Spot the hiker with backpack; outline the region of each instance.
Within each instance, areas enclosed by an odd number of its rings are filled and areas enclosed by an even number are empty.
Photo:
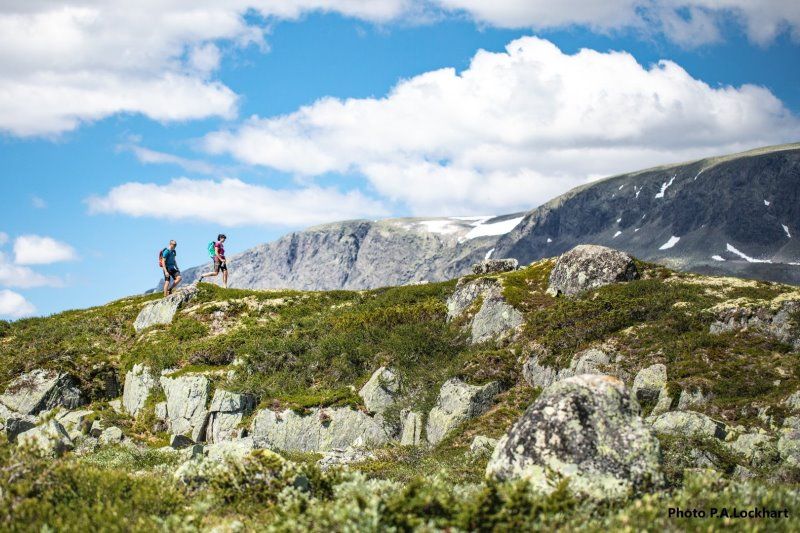
[[[224,243],[226,240],[226,235],[222,234],[219,234],[216,241],[208,243],[208,251],[213,263],[213,271],[202,274],[199,279],[198,282],[207,277],[214,277],[218,275],[220,271],[222,272],[223,284],[224,288],[227,288],[228,280],[228,270],[225,256]]]
[[[164,284],[163,291],[165,297],[169,295],[181,281],[181,274],[176,261],[176,248],[177,244],[175,240],[170,240],[168,248],[163,248],[159,254],[159,264],[164,274]],[[169,285],[172,279],[172,286]]]

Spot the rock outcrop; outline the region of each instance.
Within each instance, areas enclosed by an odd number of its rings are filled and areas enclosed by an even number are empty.
[[[715,334],[750,329],[789,345],[796,349],[800,349],[800,324],[795,323],[794,316],[800,316],[800,300],[784,300],[773,305],[765,306],[738,305],[734,303],[721,305],[712,309],[716,320],[710,325],[710,333]]]
[[[517,260],[512,258],[506,259],[490,259],[484,260],[472,266],[472,273],[476,275],[484,275],[507,272],[517,270],[519,264]]]
[[[423,421],[422,413],[408,410],[404,410],[401,414],[401,431],[400,444],[404,446],[416,446],[420,445],[422,439]]]
[[[632,388],[632,393],[640,404],[653,406],[649,414],[652,416],[657,416],[669,410],[671,405],[672,401],[667,388],[667,369],[665,365],[661,364],[656,364],[639,371],[635,377]]]
[[[35,415],[41,412],[58,407],[64,407],[68,409],[75,409],[83,403],[82,395],[76,380],[71,376],[58,372],[39,369],[21,375],[10,383],[5,391],[0,397],[0,403],[10,410],[23,415]]]
[[[442,385],[435,407],[429,413],[426,426],[427,441],[432,444],[437,444],[452,430],[465,421],[479,416],[485,412],[492,406],[494,397],[500,392],[500,385],[495,381],[482,386],[469,385],[457,378],[452,378]]]
[[[400,384],[397,374],[391,369],[385,367],[381,367],[373,373],[371,377],[359,392],[359,396],[363,399],[365,407],[373,414],[382,414],[388,409],[393,406],[398,397],[400,389]]]
[[[657,432],[669,435],[686,437],[691,438],[715,438],[721,440],[725,439],[728,431],[724,423],[716,421],[701,413],[690,411],[672,411],[661,414],[652,421],[652,428]]]
[[[547,388],[496,446],[486,470],[487,476],[502,479],[528,479],[534,488],[545,493],[551,492],[559,481],[568,478],[570,490],[595,500],[618,499],[658,485],[661,480],[659,468],[659,443],[641,419],[624,383],[614,377],[598,375],[581,375],[562,380]]]
[[[503,295],[503,286],[500,280],[488,278],[479,278],[475,280],[466,281],[462,278],[458,283],[454,292],[447,300],[448,320],[452,320],[463,315],[473,307],[478,306],[466,327],[470,330],[470,341],[474,344],[494,339],[498,340],[514,334],[524,323],[523,314],[507,303]]]
[[[257,447],[277,450],[307,452],[325,452],[334,449],[342,449],[352,446],[367,446],[383,444],[389,441],[390,437],[379,419],[349,408],[318,409],[314,408],[305,416],[288,409],[281,412],[265,409],[257,412],[251,424],[250,431]]]
[[[590,289],[595,289],[609,284],[630,281],[638,277],[638,272],[633,258],[626,253],[602,246],[594,245],[579,245],[559,257],[550,275],[548,290],[557,294],[573,296]]]
[[[167,376],[160,377],[160,384],[166,396],[167,418],[168,431],[175,434],[188,435],[197,443],[205,433],[208,412],[207,404],[211,386],[210,380],[202,375],[184,375],[172,378]]]
[[[526,350],[528,354],[523,364],[522,373],[525,380],[530,386],[545,388],[560,380],[580,374],[608,374],[611,369],[611,357],[605,352],[596,348],[590,348],[574,355],[569,367],[558,369],[543,365],[540,360],[547,355],[547,351],[541,344],[533,343],[528,345]]]
[[[17,438],[18,445],[23,446],[29,446],[37,449],[46,455],[59,456],[75,447],[63,425],[54,419],[50,419],[42,424],[20,434]]]
[[[197,293],[197,286],[189,286],[181,289],[168,296],[154,301],[148,302],[141,310],[134,322],[134,329],[138,332],[149,327],[156,325],[166,325],[171,323],[179,307],[192,299]]]
[[[214,394],[209,410],[205,439],[208,443],[215,443],[241,438],[243,430],[240,426],[243,417],[251,412],[255,406],[255,399],[252,395],[235,393],[223,390],[217,389]]]
[[[499,440],[480,435],[479,435],[474,437],[470,445],[470,453],[479,456],[490,456],[498,443]]]
[[[157,387],[157,381],[150,368],[140,363],[135,365],[126,375],[123,389],[122,404],[122,409],[135,418],[144,406],[153,389]]]

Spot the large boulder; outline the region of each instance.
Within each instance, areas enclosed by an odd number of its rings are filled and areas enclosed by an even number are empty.
[[[652,421],[652,427],[656,432],[669,435],[690,438],[710,439],[715,438],[719,440],[725,440],[728,432],[725,424],[714,420],[703,414],[691,411],[672,411],[661,414]]]
[[[596,500],[619,499],[660,484],[659,443],[639,416],[637,405],[631,398],[623,382],[610,376],[594,375],[581,375],[562,380],[547,388],[498,443],[487,466],[486,475],[502,480],[526,479],[539,491],[549,493],[565,478],[569,479],[569,488],[576,493]]]
[[[176,377],[161,376],[160,384],[166,396],[167,416],[167,426],[169,431],[174,434],[188,435],[197,443],[205,433],[208,411],[207,406],[211,383],[207,377],[202,375],[185,375]]]
[[[206,432],[206,442],[216,443],[240,438],[242,431],[240,424],[244,416],[252,411],[255,406],[255,398],[249,394],[243,394],[217,389],[214,394],[210,407]]]
[[[38,369],[19,376],[9,384],[5,391],[0,397],[0,403],[12,411],[24,415],[35,415],[41,412],[60,406],[69,409],[74,409],[84,402],[76,379],[66,374],[47,370]]]
[[[525,348],[528,354],[522,368],[522,376],[530,386],[545,388],[556,382],[576,375],[587,374],[607,374],[612,364],[611,356],[599,348],[590,348],[577,353],[573,356],[569,367],[558,369],[542,364],[541,359],[545,357],[548,353],[544,347],[537,343],[532,343]]]
[[[310,409],[308,415],[302,415],[288,409],[281,412],[265,409],[257,412],[251,424],[251,434],[257,447],[275,450],[306,452],[325,452],[337,448],[342,449],[352,446],[367,446],[384,444],[390,440],[390,436],[379,419],[349,408],[343,407],[326,409]]]
[[[461,317],[469,310],[474,310],[474,315],[470,317],[466,326],[470,332],[470,341],[474,344],[494,339],[501,339],[514,334],[524,323],[523,315],[516,309],[507,303],[503,295],[503,286],[501,280],[489,278],[480,278],[468,281],[462,277],[457,284],[455,291],[448,299],[446,303],[448,311],[447,317],[448,321]]]
[[[584,291],[597,288],[609,284],[634,280],[638,277],[638,271],[632,257],[623,252],[602,246],[594,245],[578,245],[558,258],[550,276],[548,290],[555,293],[570,296],[576,295]]]
[[[794,349],[800,349],[800,330],[795,323],[793,317],[800,313],[800,300],[779,300],[763,306],[740,305],[736,303],[723,303],[711,308],[716,320],[710,325],[710,334],[717,334],[741,330],[753,330],[787,344],[792,345]]]
[[[504,259],[486,259],[472,266],[472,273],[478,275],[483,275],[507,272],[516,270],[519,264],[517,259],[511,258],[506,258]]]
[[[126,375],[123,389],[122,404],[123,410],[135,418],[144,406],[153,389],[157,387],[157,381],[150,368],[141,363],[135,365]]]
[[[379,367],[372,375],[368,382],[363,386],[359,392],[359,396],[363,399],[365,407],[372,413],[381,414],[394,405],[399,394],[399,380],[397,374],[391,369],[384,367]]]
[[[50,419],[42,424],[20,434],[17,439],[18,446],[29,446],[38,450],[45,455],[59,456],[75,447],[73,443],[64,427],[56,419]]]
[[[426,426],[427,441],[432,444],[437,444],[452,430],[465,421],[479,416],[491,408],[494,398],[500,391],[500,385],[495,381],[482,386],[469,385],[457,378],[452,378],[442,385],[435,407],[430,411]]]
[[[196,294],[198,290],[196,286],[188,286],[177,291],[169,296],[153,301],[147,303],[140,312],[134,322],[134,330],[138,332],[149,327],[156,325],[166,325],[171,323],[175,314],[181,305],[186,303],[192,299]]]

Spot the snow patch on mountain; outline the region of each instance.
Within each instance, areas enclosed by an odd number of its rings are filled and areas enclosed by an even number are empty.
[[[661,246],[660,245],[659,250],[664,250],[672,248],[680,241],[680,237],[675,236],[671,236],[669,240]]]
[[[759,259],[753,258],[743,253],[730,244],[726,242],[726,250],[744,259],[748,262],[755,263],[772,263],[772,260]]]

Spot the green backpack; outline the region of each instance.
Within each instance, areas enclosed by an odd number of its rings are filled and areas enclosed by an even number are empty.
[[[212,241],[208,245],[208,252],[210,257],[213,258],[216,256],[216,250],[215,245],[216,243]]]

